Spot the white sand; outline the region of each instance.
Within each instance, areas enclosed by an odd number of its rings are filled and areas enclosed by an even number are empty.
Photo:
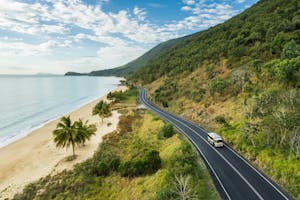
[[[52,132],[56,127],[56,125],[59,121],[59,119],[52,121],[39,129],[34,131],[27,136],[0,149],[0,199],[11,198],[16,192],[21,192],[25,185],[49,174],[54,174],[65,169],[71,169],[74,164],[81,162],[92,156],[94,152],[98,147],[104,135],[111,132],[116,129],[119,119],[120,114],[113,110],[111,117],[104,119],[103,124],[98,116],[92,116],[92,109],[100,99],[107,100],[105,96],[86,105],[71,113],[71,119],[74,121],[80,118],[84,120],[89,120],[89,123],[95,123],[97,127],[96,135],[92,137],[90,141],[87,142],[85,146],[75,148],[75,152],[78,156],[74,161],[65,161],[66,157],[72,155],[72,151],[71,147],[68,149],[59,149],[54,145]],[[126,90],[126,86],[120,86],[115,90]],[[110,126],[106,125],[111,122]]]

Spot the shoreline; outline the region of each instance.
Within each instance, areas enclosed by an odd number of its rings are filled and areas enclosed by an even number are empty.
[[[25,185],[49,174],[55,174],[64,170],[72,169],[75,164],[83,161],[92,156],[94,152],[98,147],[102,140],[102,136],[115,130],[118,123],[120,114],[115,111],[112,112],[112,116],[104,120],[103,124],[98,116],[92,116],[92,108],[101,100],[107,101],[106,95],[91,101],[73,110],[50,121],[48,121],[35,130],[31,131],[23,137],[7,145],[0,148],[0,155],[1,159],[0,166],[0,199],[11,198],[17,193],[22,191]],[[71,148],[60,149],[56,148],[53,139],[52,131],[54,130],[61,117],[66,115],[70,115],[73,121],[78,119],[89,120],[89,123],[96,124],[98,130],[97,131],[95,136],[83,146],[76,147],[75,151],[78,156],[74,161],[64,161],[71,153]],[[112,91],[126,90],[126,86],[119,86]],[[108,127],[108,123],[112,123]]]
[[[32,125],[34,126],[24,128],[25,130],[26,131],[22,131],[17,134],[7,138],[7,139],[2,141],[2,143],[0,143],[0,150],[6,146],[11,144],[27,136],[32,133],[32,132],[41,128],[49,123],[61,118],[61,117],[69,114],[79,109],[84,106],[93,102],[104,97],[106,97],[107,94],[97,97],[94,97],[88,100],[87,101],[76,106],[72,109],[63,114],[59,114],[51,118],[45,120],[38,125]],[[121,85],[117,84],[116,83],[116,88],[109,92],[115,91]]]

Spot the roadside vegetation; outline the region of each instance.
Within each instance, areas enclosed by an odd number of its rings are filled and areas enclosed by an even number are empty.
[[[163,200],[176,199],[220,199],[207,170],[204,164],[191,144],[170,125],[146,110],[135,107],[127,107],[128,104],[136,104],[136,99],[137,89],[131,88],[125,92],[111,94],[118,103],[112,104],[111,109],[117,109],[122,113],[117,130],[105,136],[94,156],[86,161],[75,166],[74,170],[66,171],[53,176],[47,176],[34,183],[27,185],[22,194],[18,194],[13,198],[22,200],[33,199],[126,199],[130,200],[151,199]],[[121,100],[118,96],[122,96]],[[119,106],[123,103],[123,107]]]

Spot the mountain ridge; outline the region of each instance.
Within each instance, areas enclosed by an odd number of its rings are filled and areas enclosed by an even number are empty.
[[[87,75],[90,76],[118,76],[122,77],[124,76],[128,76],[136,72],[139,68],[144,66],[147,63],[153,58],[157,56],[159,54],[166,51],[174,46],[179,42],[185,38],[187,36],[179,38],[169,40],[161,43],[157,45],[136,59],[122,66],[110,69],[100,70],[94,71],[87,73],[68,72],[64,75],[69,76]]]

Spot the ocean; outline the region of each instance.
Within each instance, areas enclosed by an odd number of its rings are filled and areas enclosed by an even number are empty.
[[[110,77],[62,76],[32,76],[10,75],[0,75],[0,147],[2,147],[25,136],[32,131],[42,126],[46,123],[72,111],[98,98],[105,95],[110,91],[116,88],[122,78]]]

